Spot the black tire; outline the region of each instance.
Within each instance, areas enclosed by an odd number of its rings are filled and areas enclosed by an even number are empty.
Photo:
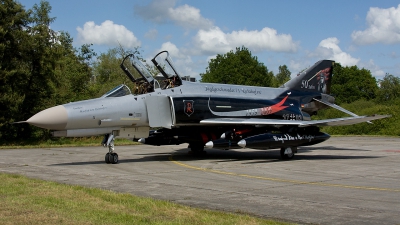
[[[294,156],[296,151],[295,150],[293,147],[283,147],[285,148],[281,148],[280,153],[282,159],[285,160],[289,160],[293,158]],[[286,154],[285,153],[286,149],[287,149],[290,148],[291,152],[292,153]]]
[[[190,151],[187,153],[190,155],[197,156],[201,156],[206,154],[208,152],[204,151],[204,144],[199,142],[195,142],[197,143],[190,143],[188,147],[190,148]]]
[[[112,164],[117,164],[119,162],[118,155],[117,153],[114,153],[110,154],[110,160]]]
[[[110,158],[110,153],[107,153],[105,156],[105,161],[108,165],[109,164],[111,163]]]
[[[196,152],[200,152],[204,151],[204,144],[200,143],[191,143],[190,146],[191,151]]]

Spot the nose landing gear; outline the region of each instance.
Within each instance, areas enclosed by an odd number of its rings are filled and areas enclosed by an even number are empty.
[[[108,164],[112,163],[113,164],[117,164],[118,162],[118,154],[116,153],[107,153],[105,156],[105,162]]]
[[[115,151],[114,153],[114,135],[112,134],[106,134],[102,142],[102,144],[104,147],[108,147],[109,151],[105,156],[105,162],[108,164],[113,163],[111,164],[116,164],[119,162],[118,155]]]

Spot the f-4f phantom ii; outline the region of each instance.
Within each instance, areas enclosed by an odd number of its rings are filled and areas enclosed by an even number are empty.
[[[229,149],[248,148],[264,150],[278,148],[283,159],[291,159],[297,151],[297,147],[313,145],[327,140],[330,136],[320,131],[319,126],[332,126],[349,125],[388,117],[387,115],[359,116],[334,104],[334,98],[330,94],[334,60],[321,60],[280,87],[276,88],[190,82],[183,80],[173,63],[166,50],[158,54],[151,60],[163,76],[163,80],[156,80],[138,58],[133,55],[127,55],[121,64],[122,69],[132,82],[136,82],[136,88],[133,92],[125,85],[118,86],[99,98],[59,105],[39,112],[24,122],[43,128],[53,130],[52,135],[58,137],[76,137],[104,135],[103,146],[108,148],[108,152],[105,156],[105,163],[118,163],[118,156],[114,149],[114,138],[127,138],[151,145],[175,145],[187,143],[192,152],[201,152],[206,148]],[[350,117],[319,120],[311,120],[311,116],[319,110],[328,107],[333,107],[350,115]]]

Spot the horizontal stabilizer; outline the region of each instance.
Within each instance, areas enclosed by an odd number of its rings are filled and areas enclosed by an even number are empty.
[[[338,126],[351,125],[364,122],[368,122],[374,120],[390,117],[390,115],[374,115],[370,116],[355,116],[351,117],[339,118],[320,120],[304,121],[304,123],[299,127],[314,126],[312,125],[321,126]]]
[[[319,120],[304,121],[298,120],[291,120],[269,119],[264,119],[248,118],[250,119],[242,118],[220,118],[206,119],[199,122],[202,124],[206,124],[233,125],[237,124],[244,125],[259,125],[282,126],[286,126],[284,125],[293,126],[305,127],[310,126],[335,126],[350,125],[370,121],[390,117],[390,115],[375,115],[371,116],[358,116],[339,118]]]
[[[339,106],[335,104],[328,102],[320,100],[314,98],[314,100],[315,100],[326,105],[336,109],[352,116],[357,117],[358,115]],[[372,124],[372,122],[368,121],[365,122]]]
[[[339,106],[335,104],[328,102],[317,99],[314,98],[313,100],[317,101],[331,107],[343,112],[352,116],[357,117],[358,115]]]

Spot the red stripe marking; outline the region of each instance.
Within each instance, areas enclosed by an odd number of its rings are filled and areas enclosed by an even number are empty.
[[[389,152],[400,153],[400,150],[382,150],[385,152]]]

